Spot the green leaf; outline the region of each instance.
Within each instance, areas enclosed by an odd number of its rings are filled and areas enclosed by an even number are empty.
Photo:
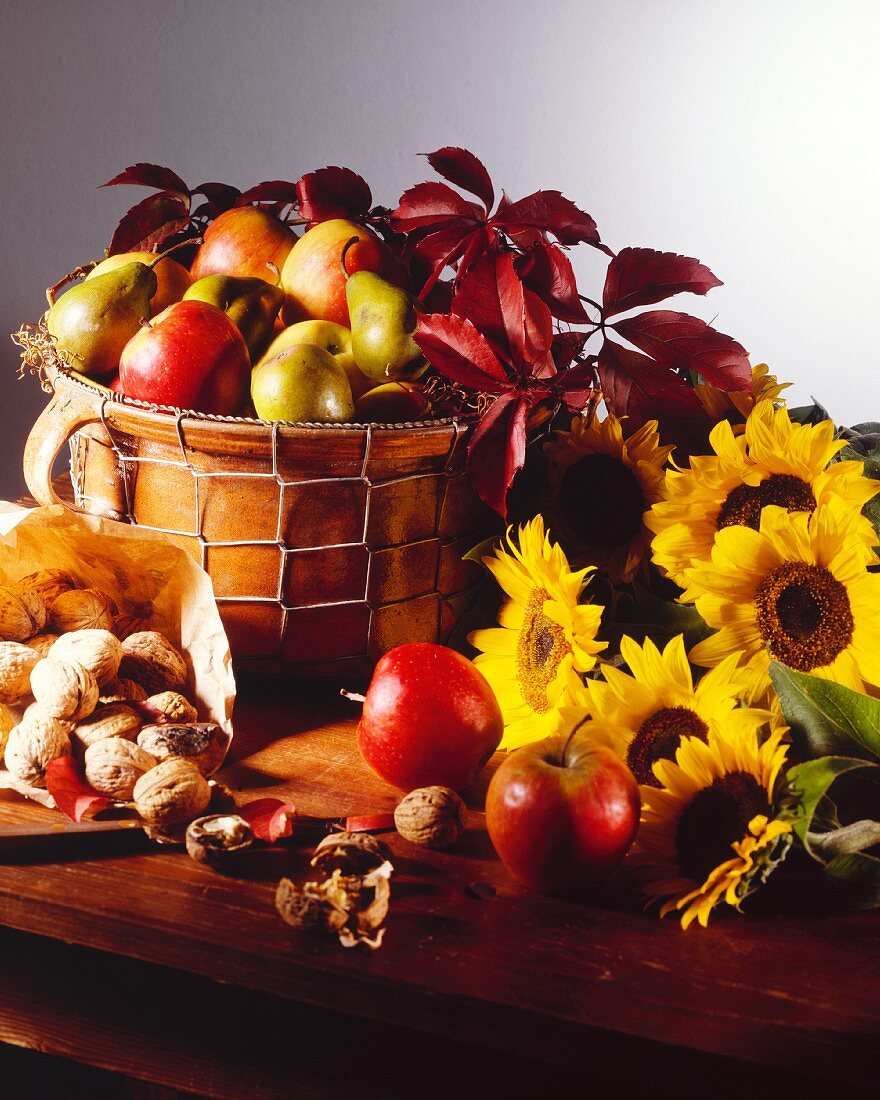
[[[793,830],[808,852],[816,858],[820,858],[811,848],[808,837],[816,810],[829,789],[838,777],[855,769],[874,766],[862,760],[836,756],[825,756],[790,768],[786,774],[787,793],[784,797],[784,813],[792,822]]]
[[[502,542],[503,536],[499,535],[494,535],[477,544],[464,554],[462,560],[475,562],[485,568],[483,558],[492,555]]]
[[[684,636],[685,647],[689,649],[709,634],[710,629],[694,606],[681,604],[661,598],[637,582],[633,582],[633,597],[626,605],[620,600],[614,626],[615,632],[621,636],[626,634],[638,641],[643,641],[645,637],[650,637],[658,644],[667,642],[680,633]]]
[[[880,701],[831,681],[799,672],[775,661],[770,664],[770,678],[779,697],[785,719],[792,730],[792,738],[802,754],[807,756],[848,755],[867,759],[880,758]]]
[[[880,859],[859,852],[837,856],[826,865],[825,872],[833,881],[844,887],[844,898],[850,906],[858,908],[872,908],[880,905]]]
[[[828,411],[821,405],[815,402],[807,406],[801,406],[787,409],[791,422],[803,425],[816,425],[830,418]]]

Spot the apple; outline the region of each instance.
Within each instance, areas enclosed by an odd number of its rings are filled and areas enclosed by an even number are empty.
[[[359,749],[367,764],[387,782],[406,790],[435,785],[461,790],[469,785],[496,749],[503,733],[503,717],[491,687],[472,662],[449,648],[431,643],[408,643],[392,649],[379,660],[365,697],[357,735]]]
[[[396,381],[382,384],[368,391],[355,401],[355,419],[362,423],[392,423],[424,420],[429,403],[421,386],[416,383]]]
[[[610,749],[577,732],[572,737],[554,736],[528,745],[508,755],[492,778],[486,797],[486,823],[491,840],[508,871],[527,886],[541,892],[561,896],[583,896],[619,865],[635,837],[640,817],[640,797],[637,783],[625,762]]]
[[[235,415],[246,400],[250,376],[250,362],[244,338],[225,312],[216,306],[195,299],[173,304],[146,324],[126,344],[121,355],[119,379],[125,396],[138,400],[219,415]]]
[[[341,266],[342,251],[347,241],[354,237],[359,239],[346,253],[346,270],[350,274],[362,269],[376,272],[395,284],[401,283],[403,274],[399,264],[381,240],[369,229],[345,219],[332,219],[316,224],[298,239],[288,255],[281,273],[281,284],[287,296],[281,313],[288,324],[308,319],[320,319],[351,327],[345,289],[346,279]]]
[[[180,301],[192,282],[192,277],[187,269],[171,257],[165,257],[155,264],[153,270],[157,279],[157,289],[150,301],[151,315],[154,316],[175,302]],[[146,251],[133,251],[107,257],[96,265],[86,277],[86,281],[92,278],[106,273],[131,262],[137,261],[151,266],[157,259],[157,254]]]
[[[243,277],[256,277],[276,285],[277,277],[268,265],[272,264],[280,272],[297,238],[289,226],[265,211],[252,206],[233,207],[220,214],[206,230],[191,266],[190,273],[193,281],[215,274]]]
[[[281,329],[275,336],[257,366],[273,358],[283,351],[297,344],[307,344],[319,346],[333,355],[339,365],[345,370],[353,396],[355,400],[374,384],[358,370],[352,350],[352,335],[349,328],[329,321],[317,320],[306,320]]]

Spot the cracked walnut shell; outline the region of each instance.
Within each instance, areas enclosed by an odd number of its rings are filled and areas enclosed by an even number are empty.
[[[76,589],[60,594],[50,606],[49,621],[53,629],[60,633],[72,632],[87,629],[111,630],[117,609],[115,603],[109,595],[96,589]]]
[[[42,631],[47,622],[47,610],[45,602],[39,592],[16,585],[0,586],[0,639],[19,642],[23,642]]]
[[[49,651],[49,657],[75,662],[88,669],[94,676],[98,684],[101,688],[116,676],[122,659],[122,650],[121,643],[110,631],[96,628],[85,628],[71,631],[62,635]]]
[[[164,761],[140,777],[134,787],[133,795],[136,808],[141,817],[151,826],[163,828],[173,825],[188,822],[201,815],[211,801],[211,788],[208,782],[193,764],[179,758],[172,758]]]
[[[185,759],[195,765],[203,775],[210,776],[219,768],[225,757],[229,744],[229,735],[220,727],[210,723],[189,723],[185,724],[151,724],[143,727],[137,739],[140,746],[160,760],[175,758]]]
[[[157,764],[156,760],[133,742],[121,737],[109,737],[91,744],[86,750],[84,761],[86,779],[97,792],[119,801],[132,801],[136,782]]]
[[[30,679],[31,673],[40,660],[39,654],[22,643],[3,640],[0,644],[0,704],[13,704],[19,699],[30,695]]]
[[[30,676],[31,691],[37,703],[41,704],[46,711],[57,718],[78,722],[91,715],[98,703],[99,687],[91,672],[78,663],[47,657],[36,664]]]
[[[142,722],[140,715],[134,708],[123,703],[112,703],[104,705],[99,705],[89,717],[77,723],[73,730],[71,737],[74,748],[84,752],[89,746],[111,737],[119,737],[134,742],[141,728]]]
[[[69,736],[70,724],[49,714],[37,703],[28,708],[21,722],[11,730],[4,753],[6,766],[11,774],[29,785],[45,787],[45,772],[48,765],[53,759],[70,753],[71,748]]]
[[[187,670],[183,656],[164,635],[156,631],[140,631],[129,636],[122,643],[123,660],[120,669],[120,675],[134,680],[146,688],[151,694],[182,687],[186,684]]]

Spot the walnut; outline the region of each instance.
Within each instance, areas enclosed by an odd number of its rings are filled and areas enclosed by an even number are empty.
[[[1,759],[8,739],[8,736],[15,724],[14,716],[5,705],[0,704],[0,757]]]
[[[47,622],[47,610],[45,602],[39,592],[13,585],[0,587],[0,639],[19,642],[23,642],[42,631]]]
[[[231,867],[234,863],[234,856],[250,847],[254,840],[254,833],[249,823],[241,815],[234,814],[216,814],[200,817],[190,822],[186,829],[185,840],[187,851],[191,858],[198,862],[220,869]]]
[[[99,690],[96,680],[90,671],[77,663],[47,657],[36,664],[30,676],[31,691],[37,703],[41,704],[47,712],[58,718],[78,722],[92,714],[98,702]]]
[[[60,594],[51,605],[49,621],[53,629],[61,633],[72,632],[89,629],[111,630],[116,612],[116,605],[110,596],[96,589],[75,589]]]
[[[40,659],[37,653],[22,643],[10,641],[0,641],[0,703],[12,704],[21,698],[30,695],[30,674]]]
[[[386,845],[371,834],[341,831],[324,837],[316,847],[311,865],[327,874],[338,871],[345,875],[355,875],[362,874],[388,860],[390,852]]]
[[[71,737],[74,748],[81,752],[87,750],[89,746],[111,737],[119,737],[131,741],[136,739],[142,724],[141,718],[136,710],[124,703],[113,703],[98,706],[88,718],[77,723],[73,730]]]
[[[101,688],[100,702],[105,703],[130,702],[139,703],[147,700],[147,692],[143,687],[132,680],[120,677],[115,677]]]
[[[116,616],[113,626],[113,631],[119,640],[125,640],[133,634],[148,631],[150,626],[150,619],[140,616],[124,614]]]
[[[229,745],[229,736],[219,726],[209,723],[190,723],[186,724],[153,724],[144,726],[138,737],[138,744],[160,760],[175,758],[187,759],[197,767],[203,775],[209,776],[219,768],[222,763]]]
[[[149,697],[145,701],[145,706],[140,709],[152,717],[154,722],[165,722],[182,724],[198,722],[198,711],[183,695],[173,691],[167,691]]]
[[[60,637],[50,651],[49,656],[63,660],[74,661],[91,671],[100,687],[103,686],[117,675],[122,657],[121,643],[110,631],[98,628],[85,628],[80,630],[73,630]]]
[[[76,588],[76,580],[67,572],[60,569],[45,569],[30,574],[19,581],[19,586],[36,592],[40,595],[48,609],[59,595]]]
[[[55,642],[59,639],[60,635],[53,633],[41,633],[27,640],[26,645],[37,653],[41,659],[46,657]]]
[[[465,829],[467,820],[467,808],[458,794],[449,788],[440,786],[432,786],[413,790],[403,798],[394,811],[394,822],[398,833],[407,840],[418,845],[433,849],[443,849],[454,843]]]
[[[70,753],[71,748],[69,736],[70,724],[51,715],[38,705],[28,708],[21,722],[10,731],[5,750],[6,766],[12,775],[33,786],[45,787],[45,768],[53,759]]]
[[[122,642],[123,659],[119,674],[142,684],[151,694],[185,686],[187,675],[186,664],[182,655],[165,636],[156,631],[141,631],[131,635]]]
[[[151,826],[162,828],[190,821],[202,814],[211,800],[211,789],[207,781],[191,762],[173,757],[160,763],[137,780],[133,794],[136,808],[141,817]]]
[[[86,779],[97,792],[119,801],[131,801],[135,786],[141,776],[156,766],[157,760],[131,741],[121,737],[109,737],[87,746],[84,759]]]

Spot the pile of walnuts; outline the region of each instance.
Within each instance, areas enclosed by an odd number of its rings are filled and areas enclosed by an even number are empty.
[[[0,753],[10,774],[27,787],[44,787],[50,761],[71,754],[81,762],[87,782],[99,793],[121,802],[131,802],[158,838],[205,812],[213,794],[207,779],[222,764],[229,738],[218,726],[198,722],[197,710],[184,694],[188,670],[183,656],[162,633],[144,628],[147,623],[122,614],[110,596],[96,589],[78,587],[74,578],[63,570],[49,569],[33,573],[14,585],[0,586]]]

